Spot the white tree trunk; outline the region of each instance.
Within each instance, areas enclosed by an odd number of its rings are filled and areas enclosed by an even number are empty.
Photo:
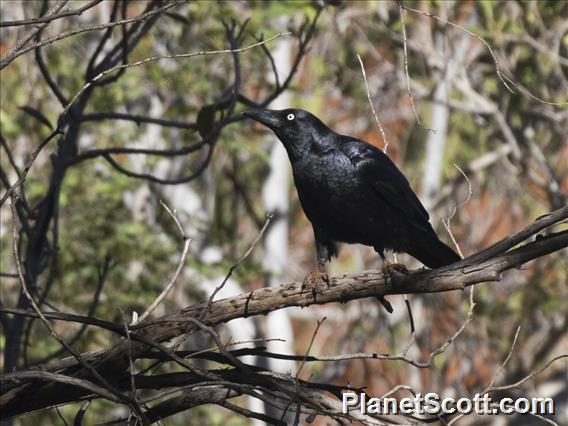
[[[435,197],[440,188],[444,154],[447,138],[447,134],[449,115],[449,111],[447,103],[451,87],[451,83],[447,77],[452,66],[452,61],[450,60],[445,73],[441,73],[440,78],[434,92],[430,123],[429,125],[432,130],[428,135],[426,147],[426,156],[424,165],[421,192],[422,201],[427,210],[431,209]],[[436,42],[436,47],[438,51],[447,52],[446,46],[446,41],[443,35],[438,35]]]
[[[267,212],[277,212],[276,220],[270,228],[265,237],[265,266],[272,274],[269,281],[270,285],[280,284],[284,278],[288,259],[288,224],[287,213],[289,209],[289,174],[290,166],[286,151],[276,136],[271,133],[269,137],[271,142],[270,153],[270,173],[264,185],[262,195],[264,207]],[[271,314],[267,318],[267,338],[283,338],[286,342],[268,342],[269,350],[278,352],[293,353],[293,335],[289,315],[284,309]],[[290,61],[292,45],[291,39],[281,38],[274,55],[281,82],[290,70],[291,65]],[[271,360],[270,366],[277,371],[284,372],[294,371],[294,362],[282,360]],[[272,109],[281,109],[290,107],[290,97],[289,93],[284,93],[271,104]]]
[[[270,173],[263,186],[262,195],[263,204],[265,211],[276,213],[275,220],[265,235],[264,242],[265,257],[264,266],[271,274],[268,282],[271,286],[280,284],[285,278],[288,259],[288,219],[287,215],[289,208],[289,174],[290,166],[286,151],[276,136],[271,133],[268,137],[270,142]],[[269,351],[289,354],[293,354],[293,333],[290,317],[286,310],[277,310],[266,317],[266,338],[279,338],[285,341],[268,342],[266,347]],[[291,56],[292,44],[291,39],[281,38],[273,54],[281,83],[287,75],[291,67]],[[295,365],[294,361],[268,359],[269,368],[274,371],[295,373]],[[270,108],[275,109],[282,109],[290,107],[291,97],[286,91],[271,103]],[[258,412],[264,412],[262,401],[252,399],[249,404],[249,408]],[[260,425],[264,423],[258,420],[253,420],[251,424]],[[283,22],[283,28],[287,22]]]
[[[426,153],[421,190],[421,199],[425,207],[431,214],[431,222],[435,223],[436,219],[430,210],[440,189],[443,166],[443,159],[447,140],[450,111],[447,104],[450,98],[453,82],[464,63],[469,44],[469,38],[467,34],[461,35],[453,53],[449,48],[447,39],[445,35],[439,34],[436,40],[436,48],[443,57],[448,57],[448,62],[445,70],[440,74],[439,81],[434,91],[431,115],[429,126],[433,131],[429,132],[426,148]]]

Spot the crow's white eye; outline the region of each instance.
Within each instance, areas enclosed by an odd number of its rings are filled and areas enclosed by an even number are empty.
[[[287,120],[290,121],[291,121],[295,119],[295,115],[291,113],[287,115]]]

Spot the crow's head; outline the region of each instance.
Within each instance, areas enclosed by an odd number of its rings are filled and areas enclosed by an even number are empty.
[[[289,152],[293,151],[298,153],[306,148],[311,144],[323,141],[332,131],[326,126],[314,115],[304,110],[298,109],[271,110],[267,109],[252,109],[243,112],[242,114],[247,117],[257,121],[271,129],[277,135]]]

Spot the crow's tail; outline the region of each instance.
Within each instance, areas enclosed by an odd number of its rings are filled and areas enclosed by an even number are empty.
[[[407,252],[426,266],[432,269],[442,267],[461,260],[460,256],[453,250],[441,241],[436,236],[432,239],[430,239],[426,242],[422,242],[417,245]]]

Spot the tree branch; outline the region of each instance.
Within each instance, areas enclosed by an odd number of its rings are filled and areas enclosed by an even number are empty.
[[[58,13],[53,13],[39,18],[11,21],[0,21],[0,27],[8,27],[30,25],[34,25],[42,23],[48,23],[54,20],[65,17],[72,16],[76,16],[80,15],[85,11],[95,6],[103,0],[95,0],[77,9],[73,9]]]
[[[109,28],[145,20],[150,18],[180,4],[188,2],[185,0],[179,0],[167,4],[156,10],[139,15],[132,18],[116,21],[106,24],[86,26],[64,32],[45,39],[28,46],[25,46],[29,40],[25,39],[17,43],[17,45],[0,58],[0,70],[8,65],[19,56],[29,51],[75,35],[86,32],[103,30]],[[30,39],[34,37],[37,32],[45,27],[50,22],[42,24],[37,31],[36,29],[31,35]],[[63,2],[62,6],[67,2]]]
[[[233,319],[263,314],[289,307],[342,302],[369,297],[378,297],[397,294],[445,292],[460,289],[483,282],[500,280],[502,272],[518,267],[531,260],[568,247],[568,230],[538,236],[535,240],[517,248],[515,246],[541,231],[568,220],[568,206],[539,218],[533,223],[517,233],[500,241],[489,248],[442,269],[412,271],[408,276],[396,274],[390,278],[375,270],[344,274],[331,278],[329,283],[317,284],[313,292],[305,291],[301,282],[294,282],[277,287],[264,288],[245,294],[209,303],[205,302],[191,306],[153,321],[136,324],[130,328],[132,341],[124,339],[110,349],[81,354],[81,358],[105,377],[111,377],[116,380],[128,373],[129,357],[136,359],[147,353],[148,342],[156,342],[149,345],[164,350],[179,363],[180,357],[158,344],[176,337],[193,333],[201,328],[194,323],[197,317],[204,326],[213,327]],[[10,398],[0,397],[0,408],[7,417],[27,412],[33,404],[35,409],[65,402],[75,401],[83,395],[74,388],[55,383],[43,386],[31,381],[27,386],[21,386],[16,395],[12,394]],[[69,358],[45,367],[43,369],[89,380],[89,371],[79,365],[77,361]]]

